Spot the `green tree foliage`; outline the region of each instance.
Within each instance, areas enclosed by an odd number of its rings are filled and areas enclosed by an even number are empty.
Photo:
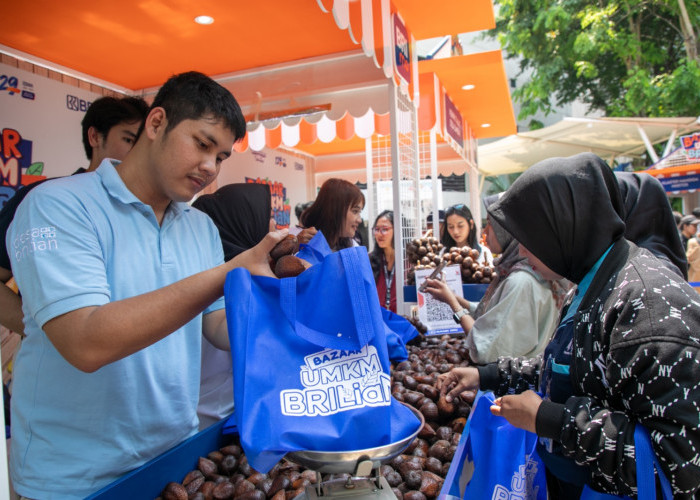
[[[496,28],[489,34],[497,37],[508,56],[520,58],[520,71],[531,72],[529,81],[513,92],[513,98],[522,105],[519,119],[523,120],[539,111],[549,114],[553,108],[579,99],[588,105],[590,111],[599,110],[610,116],[700,116],[700,64],[697,35],[700,31],[700,2],[695,0],[496,0]]]

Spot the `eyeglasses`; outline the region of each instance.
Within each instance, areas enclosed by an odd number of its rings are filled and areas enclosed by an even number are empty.
[[[392,229],[392,227],[391,227],[385,226],[387,227],[374,227],[373,230],[374,233],[388,234]]]

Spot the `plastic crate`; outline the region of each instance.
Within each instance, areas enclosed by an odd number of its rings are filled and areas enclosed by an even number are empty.
[[[154,499],[159,496],[166,484],[170,482],[180,482],[188,472],[196,468],[199,457],[206,457],[209,453],[230,443],[234,438],[234,434],[223,434],[222,430],[227,418],[207,428],[138,468],[130,472],[88,497],[86,497],[90,500]]]

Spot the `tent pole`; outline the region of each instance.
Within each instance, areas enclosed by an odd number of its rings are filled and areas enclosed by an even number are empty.
[[[646,133],[643,128],[639,125],[636,126],[642,139],[646,147],[647,151],[655,164],[659,160],[658,156],[654,150],[652,145]]]
[[[668,139],[663,153],[662,158],[664,158],[670,154],[672,148],[676,138],[677,133],[677,129],[673,129]]]
[[[372,230],[371,226],[375,219],[377,213],[375,205],[375,193],[373,175],[373,165],[372,138],[370,137],[365,139],[365,161],[367,193],[367,198],[366,203],[368,220],[367,224],[369,229],[368,248],[370,252],[374,249],[374,244],[375,240],[372,236]]]

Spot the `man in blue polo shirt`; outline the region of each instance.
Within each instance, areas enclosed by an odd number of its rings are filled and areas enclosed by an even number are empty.
[[[172,77],[158,92],[136,143],[122,163],[106,159],[95,172],[51,181],[34,189],[19,207],[6,241],[16,279],[24,298],[25,339],[15,362],[10,469],[15,491],[28,498],[83,498],[197,432],[197,410],[202,332],[216,347],[229,348],[222,292],[227,271],[242,266],[257,274],[272,275],[267,261],[269,250],[285,233],[271,233],[259,245],[224,264],[217,228],[208,217],[185,203],[216,178],[222,161],[230,156],[234,142],[245,135],[245,121],[232,94],[203,74],[191,72]]]

